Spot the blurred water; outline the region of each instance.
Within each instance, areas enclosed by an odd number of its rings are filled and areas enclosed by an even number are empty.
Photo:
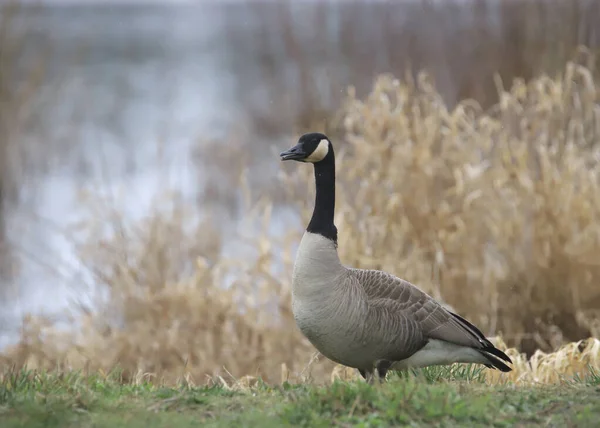
[[[224,21],[235,19],[242,27],[247,20],[232,15],[232,11],[208,2],[199,7],[117,6],[54,7],[28,11],[20,16],[19,28],[33,44],[45,42],[52,48],[44,90],[51,99],[51,107],[39,118],[38,128],[31,130],[32,138],[52,136],[52,144],[68,149],[55,151],[46,168],[31,171],[21,189],[21,200],[8,209],[8,234],[20,261],[19,272],[15,279],[17,294],[0,307],[0,347],[15,339],[17,323],[25,312],[42,312],[60,314],[72,299],[86,300],[86,286],[94,281],[74,253],[72,242],[63,232],[66,227],[78,221],[83,214],[77,192],[86,189],[103,194],[126,193],[121,205],[129,218],[141,217],[149,209],[156,194],[165,188],[178,189],[189,202],[193,203],[203,185],[203,171],[193,159],[192,150],[205,139],[224,137],[236,126],[243,126],[244,117],[234,98],[234,75],[224,43]]]

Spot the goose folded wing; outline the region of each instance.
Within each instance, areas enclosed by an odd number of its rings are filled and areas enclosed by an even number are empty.
[[[368,342],[375,344],[382,359],[386,360],[395,361],[406,359],[423,347],[428,342],[419,324],[416,319],[406,315],[405,311],[400,304],[392,300],[384,298],[369,300],[367,315],[366,319],[364,323],[365,329],[362,334],[368,337]]]
[[[458,345],[479,348],[491,345],[482,333],[473,325],[459,316],[447,310],[430,296],[409,282],[382,271],[373,270],[353,269],[354,274],[361,284],[368,299],[373,302],[378,301],[377,305],[384,304],[388,312],[392,310],[400,314],[404,318],[411,320],[417,323],[420,330],[426,339],[438,339]]]

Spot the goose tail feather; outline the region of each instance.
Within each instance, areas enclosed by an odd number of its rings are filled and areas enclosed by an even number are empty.
[[[512,361],[508,355],[493,345],[477,327],[456,313],[450,312],[453,317],[476,338],[483,347],[481,348],[476,348],[489,362],[490,364],[486,366],[500,370],[504,372],[508,372],[512,370],[505,362],[512,364]]]
[[[477,350],[489,361],[489,365],[485,364],[487,367],[492,368],[499,370],[503,372],[509,372],[513,369],[502,361],[503,360],[507,362],[512,363],[511,359],[502,351],[492,346],[487,348]]]

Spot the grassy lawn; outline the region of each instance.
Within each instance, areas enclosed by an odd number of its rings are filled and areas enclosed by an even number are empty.
[[[370,386],[362,382],[336,382],[329,386],[285,385],[274,387],[260,385],[243,391],[222,387],[171,388],[150,384],[123,384],[115,374],[108,377],[71,374],[43,374],[23,371],[5,376],[0,386],[0,426],[5,428],[20,427],[141,427],[234,426],[261,427],[304,426],[308,427],[343,426],[375,427],[380,426],[491,426],[500,427],[525,426],[594,427],[600,423],[600,375],[591,375],[586,379],[572,380],[560,386],[528,387],[510,385],[496,386],[484,385],[481,371],[467,369],[451,373],[446,369],[430,369],[408,375],[392,375],[386,384]]]

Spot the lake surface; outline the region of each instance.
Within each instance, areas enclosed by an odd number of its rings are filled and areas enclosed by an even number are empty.
[[[8,203],[8,236],[19,262],[18,273],[13,282],[16,290],[0,308],[0,346],[14,340],[19,320],[25,312],[59,313],[74,299],[85,299],[85,285],[93,284],[92,277],[76,256],[71,239],[63,231],[83,217],[83,211],[78,194],[83,189],[105,195],[123,190],[127,197],[122,205],[128,218],[142,217],[159,191],[169,188],[179,190],[191,204],[203,187],[203,172],[191,152],[203,140],[226,137],[232,123],[244,123],[243,110],[233,100],[234,74],[228,64],[228,53],[221,42],[226,13],[222,7],[207,5],[200,7],[119,6],[53,7],[21,12],[18,30],[25,35],[31,55],[40,55],[39,45],[51,48],[44,85],[39,97],[45,108],[35,127],[26,136],[36,144],[47,144],[57,148],[26,171],[20,186],[19,198]]]

